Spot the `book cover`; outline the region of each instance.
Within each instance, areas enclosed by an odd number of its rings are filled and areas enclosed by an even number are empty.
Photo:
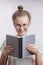
[[[10,55],[15,57],[22,58],[26,57],[30,55],[33,55],[33,53],[32,53],[28,51],[27,52],[26,46],[30,44],[35,44],[35,35],[33,35],[35,34],[31,35],[20,37],[16,36],[6,35],[6,45],[8,46],[12,46],[14,49],[14,53],[13,51]]]

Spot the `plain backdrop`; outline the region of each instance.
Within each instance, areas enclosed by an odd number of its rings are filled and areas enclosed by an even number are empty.
[[[36,39],[37,39],[39,44],[40,42],[42,47],[43,45],[43,0],[0,0],[0,47],[1,45],[5,39],[6,35],[7,34],[12,35],[16,35],[17,34],[14,27],[13,28],[12,17],[13,11],[14,13],[17,9],[18,4],[19,5],[23,5],[24,9],[29,11],[30,12],[32,16],[31,21],[32,22],[30,27],[29,28],[27,35],[28,34],[35,34],[36,35]],[[43,49],[42,48],[42,50],[43,50]]]

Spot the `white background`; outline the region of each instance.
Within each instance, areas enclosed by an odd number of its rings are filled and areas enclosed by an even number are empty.
[[[43,0],[0,0],[0,46],[2,44],[5,39],[6,35],[6,34],[15,35],[16,35],[16,32],[13,26],[12,20],[12,16],[13,12],[15,12],[17,10],[17,6],[21,4],[22,6],[23,4],[24,9],[28,10],[31,14],[32,16],[31,23],[32,21],[32,23],[29,30],[27,34],[32,34],[30,33],[35,34],[36,34],[36,39],[37,39],[40,44],[41,42],[41,48],[43,45]],[[42,50],[43,50],[43,49],[42,48]]]

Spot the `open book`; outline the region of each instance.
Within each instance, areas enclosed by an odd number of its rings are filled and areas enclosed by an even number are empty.
[[[30,44],[35,44],[35,35],[33,35],[35,34],[31,35],[20,37],[16,36],[6,35],[6,45],[12,46],[15,50],[13,51],[15,52],[11,52],[13,53],[9,55],[20,58],[26,57],[33,54],[34,53],[32,53],[28,51],[27,52],[26,46]]]

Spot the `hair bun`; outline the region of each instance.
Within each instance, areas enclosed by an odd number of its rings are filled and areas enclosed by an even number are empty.
[[[18,6],[18,10],[19,12],[23,11],[23,6]]]

